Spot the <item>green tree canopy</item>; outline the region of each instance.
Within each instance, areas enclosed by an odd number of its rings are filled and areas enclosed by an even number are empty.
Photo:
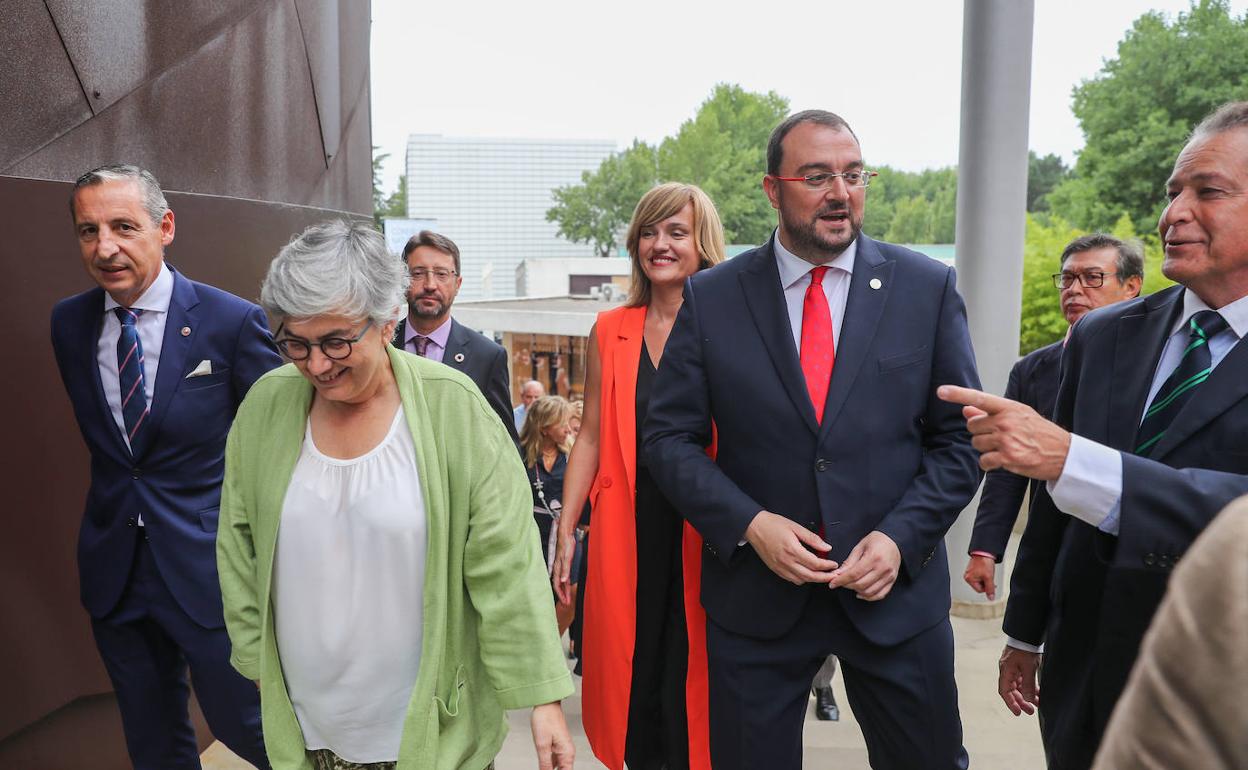
[[[765,146],[771,130],[788,112],[788,101],[773,92],[758,95],[735,85],[719,84],[693,117],[681,125],[676,134],[663,140],[657,148],[640,141],[603,161],[597,170],[583,173],[579,184],[560,187],[552,192],[556,204],[547,211],[546,220],[559,224],[559,235],[575,242],[590,243],[598,254],[606,257],[614,252],[642,194],[661,181],[679,181],[698,185],[714,200],[723,223],[727,241],[731,243],[758,243],[767,238],[775,218],[761,189],[761,178],[765,170]]]
[[[1129,215],[1137,232],[1153,232],[1164,203],[1164,185],[1177,155],[1194,125],[1220,104],[1248,95],[1248,16],[1232,18],[1228,0],[1200,0],[1171,22],[1160,12],[1150,12],[1137,19],[1118,46],[1116,57],[1107,61],[1098,75],[1074,88],[1073,109],[1087,141],[1076,163],[1074,178],[1060,184],[1048,197],[1050,209],[1071,223],[1085,229],[1111,229],[1123,214]]]

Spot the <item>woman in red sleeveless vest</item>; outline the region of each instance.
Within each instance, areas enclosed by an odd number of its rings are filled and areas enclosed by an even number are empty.
[[[596,757],[612,770],[709,769],[705,619],[699,600],[701,539],[658,490],[639,454],[640,435],[654,375],[681,304],[684,280],[694,272],[721,262],[725,256],[721,223],[713,204],[703,191],[692,185],[669,183],[654,188],[639,201],[628,230],[627,247],[633,262],[631,291],[626,306],[600,313],[590,337],[584,417],[565,475],[564,501],[553,580],[562,601],[566,601],[574,532],[586,495],[592,504],[593,533],[589,539],[582,647],[582,713],[585,730]]]

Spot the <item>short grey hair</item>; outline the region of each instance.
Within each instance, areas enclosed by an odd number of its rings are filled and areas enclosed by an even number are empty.
[[[342,221],[330,221],[308,227],[281,250],[270,266],[261,288],[260,302],[270,317],[282,320],[310,318],[323,315],[339,314],[352,318],[368,318],[380,327],[398,319],[406,309],[405,291],[409,281],[405,266],[391,255],[381,234],[369,225]]]
[[[78,178],[74,184],[69,202],[71,217],[76,218],[75,202],[77,191],[85,187],[98,185],[110,181],[134,181],[139,185],[143,200],[143,206],[150,218],[153,226],[157,226],[169,208],[160,184],[151,172],[137,166],[125,164],[110,164],[90,170]]]
[[[1241,101],[1237,102],[1229,102],[1222,105],[1203,119],[1192,132],[1191,139],[1214,135],[1237,129],[1248,129],[1248,101]]]

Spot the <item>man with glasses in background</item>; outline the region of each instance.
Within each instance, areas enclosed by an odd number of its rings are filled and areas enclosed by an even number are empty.
[[[518,445],[518,436],[512,415],[507,354],[503,347],[479,333],[460,324],[451,317],[451,307],[462,283],[459,248],[448,237],[424,229],[410,238],[404,248],[403,256],[411,278],[407,293],[409,314],[397,324],[393,344],[407,351],[445,364],[464,373],[476,384]]]
[[[1026,404],[1042,415],[1052,415],[1057,392],[1061,355],[1072,326],[1090,310],[1139,296],[1144,276],[1144,258],[1139,246],[1102,233],[1096,233],[1076,238],[1067,245],[1061,254],[1060,271],[1052,276],[1056,288],[1060,290],[1061,310],[1069,326],[1063,339],[1033,351],[1019,360],[1011,369],[1003,397]],[[995,565],[1002,561],[1007,543],[1030,483],[1033,487],[1039,483],[1002,469],[995,469],[986,475],[969,548],[969,558],[963,579],[974,590],[995,600]]]
[[[980,474],[960,410],[935,398],[935,386],[944,382],[979,383],[963,306],[952,268],[923,255],[861,235],[870,173],[864,166],[858,139],[842,117],[812,109],[786,118],[770,135],[763,188],[779,216],[778,228],[767,244],[690,278],[651,395],[644,444],[647,466],[673,504],[704,538],[701,597],[706,613],[712,765],[718,770],[765,768],[792,770],[802,765],[802,728],[812,679],[831,653],[839,658],[850,703],[864,733],[872,766],[894,770],[967,768],[954,677],[949,578],[943,536],[979,485]],[[705,453],[715,435],[716,459]]]

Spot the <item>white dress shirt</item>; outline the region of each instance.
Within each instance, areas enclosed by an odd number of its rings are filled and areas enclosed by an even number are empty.
[[[777,264],[795,346],[800,351],[802,320],[805,293],[811,282],[810,273],[816,266],[795,255],[784,246],[777,231],[774,241]],[[839,341],[856,254],[857,242],[856,238],[846,250],[832,260],[823,264],[830,268],[823,277],[822,287],[828,302],[832,321],[834,346],[839,349]]]
[[[174,280],[172,273],[162,261],[159,274],[145,292],[129,308],[133,310],[142,310],[136,321],[136,328],[143,354],[144,390],[148,406],[152,408],[157,373]],[[97,360],[106,401],[123,440],[130,447],[124,420],[116,350],[121,331],[121,325],[113,309],[121,305],[105,292],[101,331],[97,346]]]
[[[426,514],[412,437],[400,406],[385,438],[373,449],[354,459],[334,459],[318,451],[309,427],[283,503],[273,571],[273,612],[276,640],[288,693],[308,750],[328,749],[351,763],[394,762],[398,757],[404,719],[420,666],[423,632],[423,590],[427,542]]]
[[[1114,536],[1118,536],[1123,481],[1122,452],[1072,433],[1070,446],[1060,477],[1046,485],[1053,502],[1058,509]],[[1185,290],[1183,296],[1183,311],[1166,342],[1156,367],[1145,406],[1139,417],[1139,423],[1161,387],[1180,361],[1189,339],[1188,325],[1194,313],[1212,309],[1193,292]],[[1212,367],[1216,368],[1230,350],[1248,331],[1248,297],[1243,297],[1219,309],[1229,328],[1209,339],[1208,344]],[[1007,643],[1011,646],[1035,652],[1043,648],[1007,637]]]

